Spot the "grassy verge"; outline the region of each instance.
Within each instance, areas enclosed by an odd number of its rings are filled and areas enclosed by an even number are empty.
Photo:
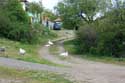
[[[59,47],[55,45],[54,45],[49,48],[49,52],[53,55],[59,55]]]
[[[69,53],[75,56],[76,55],[80,55],[78,57],[90,60],[101,62],[113,64],[124,65],[125,65],[125,58],[121,59],[123,60],[117,58],[105,56],[94,55],[90,54],[83,54],[85,55],[77,53],[77,49],[74,44],[74,40],[72,40],[70,41],[64,42],[64,46],[66,50],[68,50]]]
[[[8,40],[9,39],[0,38],[0,47],[4,46],[5,48],[6,46],[6,54],[4,55],[5,54],[0,54],[1,57],[7,57],[17,59],[31,62],[45,64],[57,66],[57,64],[55,64],[47,60],[39,58],[38,50],[41,46],[41,44],[35,44],[37,45],[33,44],[35,45],[26,44],[14,41]],[[19,48],[22,48],[26,50],[26,54],[22,56],[19,54]],[[42,44],[46,42],[47,41],[49,40],[47,39],[51,37],[42,37],[43,39],[42,40]]]
[[[53,55],[57,57],[61,60],[67,60],[65,61],[70,60],[70,57],[66,57],[60,56],[61,52],[59,50],[59,46],[58,45],[54,45],[49,48],[49,52]]]
[[[75,45],[75,42],[76,44],[75,40],[72,40],[64,42],[64,47],[67,51],[68,50],[69,53],[74,55],[79,53],[77,51],[77,47]]]
[[[60,75],[56,75],[58,74],[42,71],[37,72],[39,71],[31,71],[21,70],[13,69],[2,67],[0,67],[0,80],[4,80],[4,83],[5,83],[9,81],[9,83],[73,83],[68,80],[64,78]]]
[[[121,59],[123,60],[117,58],[105,56],[99,56],[88,54],[84,55],[81,55],[79,56],[85,59],[92,60],[94,61],[107,63],[111,64],[124,65],[125,65],[125,59]]]

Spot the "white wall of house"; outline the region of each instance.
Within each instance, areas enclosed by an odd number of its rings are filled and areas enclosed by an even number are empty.
[[[23,10],[25,11],[26,10],[26,6],[24,2],[21,2]]]
[[[41,18],[41,14],[37,14],[37,13],[34,14],[30,12],[27,12],[28,16],[31,17],[31,21],[32,23],[36,23],[40,22]],[[26,6],[25,2],[21,2],[23,10],[26,11]]]

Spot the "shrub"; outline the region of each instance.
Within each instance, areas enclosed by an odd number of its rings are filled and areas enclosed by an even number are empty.
[[[86,26],[80,28],[77,34],[77,38],[78,38],[80,43],[82,47],[80,48],[84,48],[81,50],[84,52],[89,52],[89,50],[91,47],[96,45],[96,41],[97,37],[96,32],[94,29],[95,28],[90,25],[86,25]]]
[[[120,9],[118,10],[113,10],[107,13],[107,15],[101,19],[99,19],[93,23],[82,26],[78,32],[77,35],[80,45],[80,47],[79,48],[83,51],[81,52],[88,53],[92,53],[92,54],[109,56],[118,57],[118,58],[121,57],[125,57],[125,51],[124,53],[125,48],[125,44],[122,43],[125,42],[125,24],[124,20],[125,22],[124,16],[125,18],[125,13],[124,9]]]
[[[11,22],[9,18],[6,13],[7,12],[5,12],[2,10],[0,10],[0,36],[4,37],[5,35],[7,38],[8,31],[12,30],[11,29],[10,26],[11,26]],[[4,12],[4,13],[3,14],[3,12]]]
[[[29,24],[28,19],[29,19],[28,16],[25,11],[23,11],[22,7],[19,1],[15,0],[9,0],[11,1],[6,1],[6,4],[4,6],[6,5],[6,8],[4,10],[0,8],[0,36],[13,40],[18,41],[29,43],[35,43],[39,40],[39,36],[41,36],[42,30],[41,26],[37,24],[31,25]]]

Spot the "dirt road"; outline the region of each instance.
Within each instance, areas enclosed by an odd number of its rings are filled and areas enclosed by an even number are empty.
[[[61,60],[57,55],[57,57],[54,55],[50,54],[48,50],[49,50],[49,47],[42,47],[39,52],[41,57],[58,64],[68,65],[69,67],[70,68],[66,71],[68,79],[69,79],[77,82],[74,83],[125,83],[125,66],[120,66],[111,64],[107,64],[99,62],[95,62],[82,59],[74,57],[73,58],[70,54],[68,58],[70,59],[66,60]],[[60,48],[59,51],[59,52],[63,52],[64,50],[62,43],[62,41],[58,41],[56,45]],[[61,69],[63,69],[62,67]]]

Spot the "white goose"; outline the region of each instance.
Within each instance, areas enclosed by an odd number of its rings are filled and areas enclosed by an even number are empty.
[[[19,54],[22,55],[23,55],[27,52],[23,49],[21,47],[19,50]]]
[[[68,57],[68,51],[61,53],[60,56],[67,57]]]
[[[49,39],[48,43],[49,45],[53,45],[53,41],[52,43]]]

